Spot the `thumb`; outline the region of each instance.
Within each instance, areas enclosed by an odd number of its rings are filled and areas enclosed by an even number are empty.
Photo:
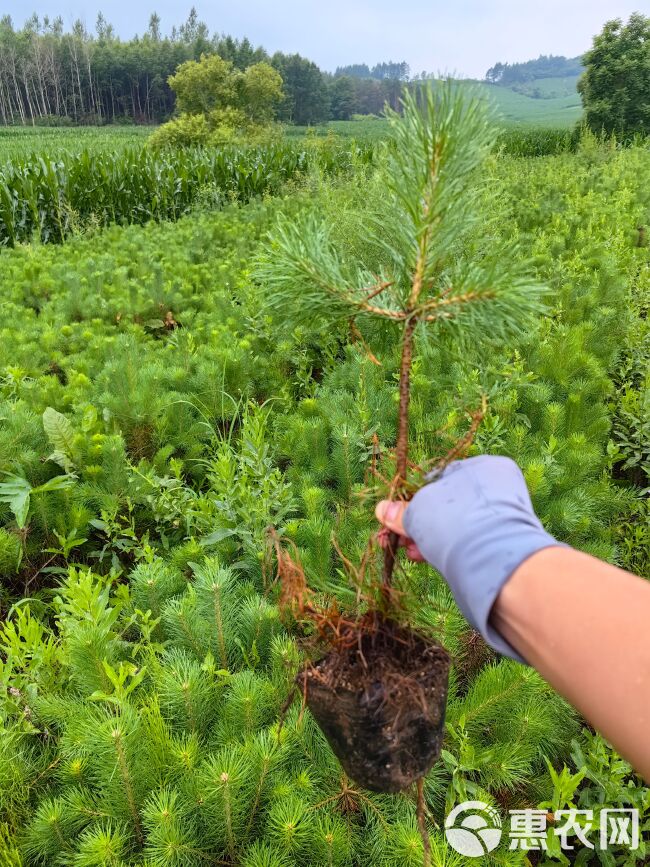
[[[408,504],[401,501],[393,501],[383,500],[378,503],[375,510],[375,514],[378,521],[390,530],[402,536],[406,535],[403,523],[403,517]]]

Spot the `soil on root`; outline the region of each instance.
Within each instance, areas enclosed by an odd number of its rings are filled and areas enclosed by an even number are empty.
[[[443,647],[387,620],[377,622],[373,631],[359,631],[358,642],[335,649],[315,663],[305,668],[299,677],[304,686],[308,705],[347,774],[366,789],[383,792],[400,792],[427,773],[438,757],[442,746],[450,656]]]

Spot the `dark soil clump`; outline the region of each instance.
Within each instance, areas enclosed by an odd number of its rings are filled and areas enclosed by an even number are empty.
[[[447,651],[439,645],[389,620],[376,620],[371,630],[360,629],[357,642],[335,650],[305,669],[299,677],[304,684],[308,705],[345,771],[355,782],[368,789],[381,792],[396,792],[404,790],[429,770],[439,756],[442,743],[450,661]]]

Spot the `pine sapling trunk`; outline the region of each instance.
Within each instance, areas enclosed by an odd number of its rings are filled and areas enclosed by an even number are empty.
[[[410,393],[410,376],[412,364],[413,348],[413,339],[417,321],[416,316],[412,315],[406,320],[402,341],[399,389],[399,404],[396,449],[396,469],[393,493],[399,494],[406,482],[408,467],[408,437]],[[388,544],[385,549],[382,578],[384,593],[391,584],[399,542],[399,535],[391,531]]]
[[[221,780],[224,785],[223,790],[223,798],[224,816],[226,828],[227,845],[230,855],[234,858],[236,850],[236,844],[233,829],[233,821],[231,795],[229,783],[229,774],[225,772],[221,774]]]

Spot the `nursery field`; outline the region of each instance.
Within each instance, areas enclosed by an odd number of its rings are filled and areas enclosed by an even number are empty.
[[[0,866],[181,867],[186,865],[420,867],[424,856],[414,794],[372,794],[347,778],[299,695],[286,704],[305,652],[305,632],[281,611],[270,527],[297,553],[311,584],[346,608],[356,602],[345,568],[362,555],[373,532],[374,468],[395,444],[399,345],[391,324],[310,318],[293,325],[293,312],[272,304],[259,262],[274,255],[266,236],[308,212],[327,218],[339,253],[374,263],[363,229],[366,213],[380,214],[385,193],[375,176],[376,154],[364,146],[327,142],[321,146],[280,145],[264,150],[160,157],[132,149],[49,172],[16,159],[11,180],[0,172],[0,521]],[[572,545],[650,578],[650,325],[650,264],[645,227],[650,221],[650,153],[645,145],[621,149],[587,137],[551,156],[490,155],[485,220],[465,242],[464,255],[483,257],[486,248],[511,243],[548,290],[534,326],[497,349],[486,340],[459,345],[443,330],[434,341],[417,338],[411,400],[412,461],[438,457],[468,428],[468,412],[487,395],[487,409],[471,450],[512,456],[525,473],[536,510],[550,532]],[[423,782],[433,866],[462,867],[468,860],[449,846],[441,829],[451,807],[474,798],[507,809],[592,809],[596,832],[603,807],[637,808],[646,840],[650,829],[650,790],[532,669],[495,656],[463,619],[442,579],[422,564],[402,563],[397,587],[408,581],[408,620],[449,648],[452,664],[443,753]],[[648,847],[599,849],[580,864],[647,864]],[[480,864],[530,865],[532,856],[505,841]],[[569,864],[549,829],[549,852],[535,852],[535,864]]]

